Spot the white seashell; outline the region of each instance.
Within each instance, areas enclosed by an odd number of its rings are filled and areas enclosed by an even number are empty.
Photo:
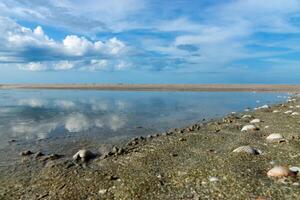
[[[268,105],[264,105],[260,107],[258,108],[260,109],[268,109],[270,107]]]
[[[294,116],[299,115],[299,112],[294,112],[290,115]]]
[[[274,178],[279,177],[277,178],[283,177],[292,176],[295,174],[288,169],[288,168],[280,166],[276,166],[274,167],[267,172],[268,177],[276,177]]]
[[[252,125],[247,125],[243,126],[244,127],[240,130],[243,131],[251,131],[258,130],[258,128],[256,126]]]
[[[291,110],[287,110],[289,111],[285,111],[284,114],[290,114],[294,111]]]
[[[251,123],[260,123],[262,121],[259,119],[254,119],[249,122]]]
[[[250,115],[243,115],[242,117],[243,119],[248,118],[252,118],[252,116]]]
[[[300,172],[300,168],[298,167],[292,166],[294,167],[290,167],[289,170],[294,173],[297,174]]]
[[[289,106],[289,108],[294,108],[294,106]]]
[[[274,134],[270,134],[266,139],[267,141],[271,142],[283,140],[284,138],[282,135],[277,133],[272,133]]]
[[[250,146],[243,146],[239,147],[233,150],[233,152],[240,153],[245,153],[257,155],[262,153],[261,151]]]
[[[271,126],[266,126],[263,128],[267,129]]]
[[[91,151],[83,149],[84,150],[79,150],[73,157],[74,160],[78,160],[81,159],[83,161],[87,161],[92,158],[96,156],[91,152]]]
[[[209,180],[211,182],[215,182],[219,181],[219,178],[217,177],[210,177]]]
[[[277,110],[274,110],[273,113],[279,113],[281,111]]]
[[[300,108],[300,105],[296,105],[296,108]]]

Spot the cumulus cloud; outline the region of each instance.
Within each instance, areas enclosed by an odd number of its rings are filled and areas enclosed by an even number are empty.
[[[41,26],[38,26],[34,29],[27,28],[20,25],[8,18],[0,17],[1,26],[0,27],[0,41],[1,46],[0,53],[0,63],[5,63],[9,62],[13,63],[17,63],[20,69],[33,71],[56,70],[70,70],[76,68],[85,68],[85,63],[90,62],[87,68],[91,68],[95,70],[102,70],[104,63],[94,61],[101,60],[113,60],[110,62],[117,62],[113,59],[120,59],[113,57],[118,57],[125,52],[126,46],[124,43],[115,37],[110,38],[106,41],[102,41],[98,40],[94,41],[87,39],[86,37],[74,35],[68,35],[61,41],[54,40],[47,35],[45,33]]]
[[[78,113],[77,113],[69,116],[66,121],[65,126],[66,130],[67,130],[72,133],[84,131],[88,130],[91,126],[91,125],[88,119],[85,115]]]
[[[18,105],[27,106],[34,108],[41,108],[45,106],[46,104],[47,106],[47,102],[45,100],[34,98],[30,99],[23,99],[19,100]]]

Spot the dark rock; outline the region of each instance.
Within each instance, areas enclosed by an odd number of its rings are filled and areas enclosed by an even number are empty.
[[[38,158],[43,156],[45,155],[41,152],[38,152],[35,154],[35,158]]]
[[[21,152],[20,155],[23,156],[28,156],[34,154],[34,153],[29,150],[28,150]]]

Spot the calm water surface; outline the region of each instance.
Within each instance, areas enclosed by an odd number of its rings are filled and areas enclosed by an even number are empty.
[[[271,93],[211,92],[137,92],[103,91],[61,90],[0,90],[0,156],[4,154],[8,149],[12,151],[18,151],[28,148],[52,153],[56,151],[62,152],[66,149],[73,150],[83,147],[87,147],[96,148],[95,144],[109,144],[124,140],[137,135],[146,135],[166,130],[170,128],[185,126],[200,121],[204,118],[209,119],[223,116],[232,111],[243,111],[246,107],[255,108],[253,107],[284,101],[288,94]],[[13,143],[8,142],[13,139],[17,141]],[[0,160],[10,159],[2,157]]]

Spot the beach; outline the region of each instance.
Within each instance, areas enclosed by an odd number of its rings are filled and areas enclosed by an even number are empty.
[[[144,137],[136,137],[131,140],[114,147],[107,147],[106,151],[92,152],[94,156],[82,161],[74,161],[71,156],[55,155],[39,155],[35,152],[19,156],[23,164],[12,167],[1,167],[0,199],[299,199],[300,193],[300,178],[298,172],[278,177],[269,176],[269,170],[276,166],[282,166],[286,168],[299,169],[300,165],[300,156],[299,152],[300,144],[300,97],[292,97],[285,103],[269,106],[263,106],[254,110],[248,110],[242,113],[231,113],[223,118],[201,123],[193,124],[186,127]],[[266,138],[271,134],[279,134],[283,137],[273,141]],[[235,149],[245,146],[251,147],[253,151],[236,151]],[[247,125],[254,125],[252,129],[241,131]]]

